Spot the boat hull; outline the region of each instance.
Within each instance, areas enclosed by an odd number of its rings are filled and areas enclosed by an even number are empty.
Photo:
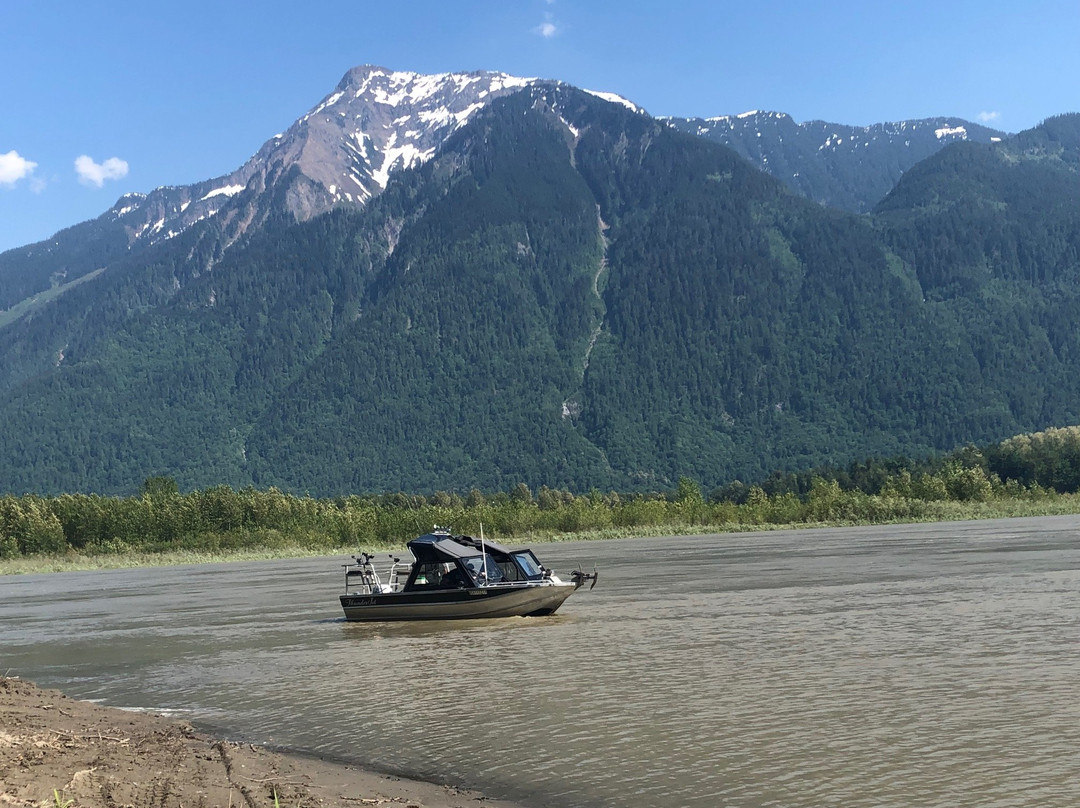
[[[577,588],[573,583],[547,583],[526,586],[486,587],[429,592],[408,592],[369,594],[344,594],[339,598],[347,621],[361,621],[436,620],[548,615],[554,613]]]

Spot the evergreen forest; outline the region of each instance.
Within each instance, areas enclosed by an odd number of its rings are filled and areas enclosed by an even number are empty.
[[[735,481],[705,494],[696,480],[682,476],[671,490],[648,493],[591,492],[580,494],[544,486],[535,492],[522,482],[503,491],[435,492],[427,496],[407,493],[319,498],[291,495],[277,489],[233,488],[223,485],[182,493],[173,478],[158,476],[144,480],[137,495],[122,497],[82,494],[1,496],[0,506],[0,570],[18,570],[20,561],[53,563],[142,559],[186,560],[224,557],[250,551],[258,554],[398,549],[433,524],[476,535],[482,531],[503,541],[632,535],[645,533],[757,530],[779,527],[910,522],[1077,512],[1080,502],[1080,427],[1019,436],[985,447],[968,446],[946,455],[917,461],[907,458],[873,459],[798,473],[777,473],[750,485]]]
[[[539,492],[617,491],[624,506],[691,480],[705,492],[730,490],[731,498],[701,497],[706,505],[746,507],[735,493],[749,480],[767,497],[811,495],[807,475],[844,486],[842,470],[868,457],[944,458],[961,446],[994,446],[1012,436],[1080,423],[1080,146],[1080,115],[1061,116],[1006,141],[953,143],[912,167],[868,215],[849,214],[798,196],[728,148],[564,85],[541,85],[494,102],[453,135],[430,162],[399,175],[365,208],[340,208],[301,224],[282,214],[223,251],[228,223],[211,220],[149,248],[123,252],[106,224],[79,228],[60,241],[66,275],[34,248],[0,255],[6,310],[0,314],[0,489],[18,503],[35,502],[55,542],[79,546],[56,502],[146,502],[139,486],[156,477],[176,481],[169,503],[218,494],[234,510],[241,492],[277,491],[274,508],[337,508],[348,499],[401,491],[427,498],[526,488],[540,513]],[[981,466],[988,482],[1066,491],[1038,475]],[[88,533],[85,544],[129,535],[112,528]],[[246,524],[242,519],[210,532],[231,535]]]

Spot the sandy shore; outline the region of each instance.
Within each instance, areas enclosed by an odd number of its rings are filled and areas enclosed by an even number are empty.
[[[417,806],[421,808],[521,808],[513,803],[488,799],[477,793],[375,773],[358,768],[272,752],[260,747],[223,741],[195,731],[191,725],[158,715],[127,711],[68,698],[58,691],[44,690],[24,680],[0,676],[0,806],[49,806],[53,808],[221,808],[274,808],[275,798],[280,808],[313,808],[317,806]]]

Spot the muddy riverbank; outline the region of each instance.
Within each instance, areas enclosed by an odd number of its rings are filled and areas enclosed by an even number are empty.
[[[217,739],[197,731],[189,724],[157,714],[123,710],[69,698],[58,691],[42,689],[28,681],[4,677],[0,679],[0,806],[70,806],[74,808],[117,808],[124,806],[164,808],[227,806],[310,808],[317,806],[417,806],[423,808],[461,808],[478,805],[515,808],[513,803],[486,799],[478,793],[395,777],[344,765],[275,752],[256,746]]]

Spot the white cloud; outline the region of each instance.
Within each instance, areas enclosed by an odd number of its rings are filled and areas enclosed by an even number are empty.
[[[544,38],[550,38],[555,36],[558,32],[558,28],[551,13],[545,13],[545,20],[533,30]]]
[[[101,164],[96,163],[92,158],[86,155],[82,155],[75,159],[75,169],[80,181],[84,184],[102,187],[105,181],[119,179],[127,175],[129,167],[127,162],[115,157],[108,158]]]
[[[13,150],[5,154],[0,154],[0,185],[14,186],[17,181],[31,175],[37,164],[22,157]]]
[[[996,121],[1001,117],[1001,113],[996,111],[983,111],[978,114],[978,119],[984,123],[990,123]]]

